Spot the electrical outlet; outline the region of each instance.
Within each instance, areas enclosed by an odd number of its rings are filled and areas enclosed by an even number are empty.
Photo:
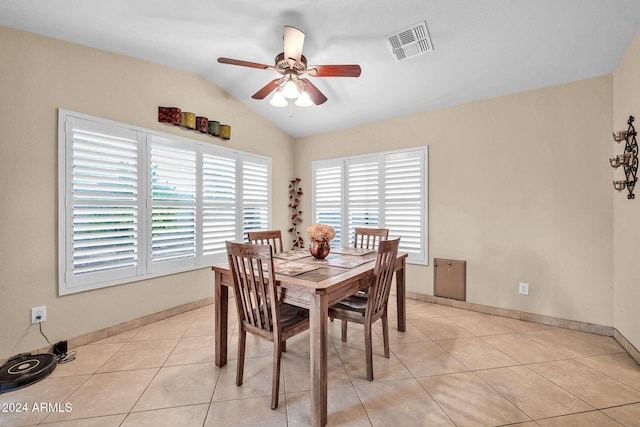
[[[34,324],[46,321],[46,306],[38,306],[40,307],[35,307],[31,308],[31,323]]]
[[[519,285],[519,294],[522,295],[529,295],[529,284],[527,283],[520,282]]]

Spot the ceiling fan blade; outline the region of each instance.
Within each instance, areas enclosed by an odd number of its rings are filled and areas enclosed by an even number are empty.
[[[306,91],[311,99],[315,105],[320,105],[327,101],[326,96],[314,85],[306,78],[299,79],[304,82]]]
[[[359,65],[314,65],[308,67],[306,71],[309,76],[316,77],[359,77],[361,73],[361,69]]]
[[[275,70],[275,67],[263,64],[227,58],[221,57],[217,59],[219,63],[242,66],[247,67],[253,68],[264,69]]]
[[[284,33],[283,37],[284,41],[284,53],[285,59],[290,59],[295,61],[291,65],[295,64],[295,62],[300,62],[301,58],[305,35],[302,31],[294,27],[288,26],[284,26]]]
[[[283,79],[281,78],[277,78],[279,79],[275,79],[267,84],[253,95],[252,96],[253,99],[263,99],[276,89],[279,86]]]

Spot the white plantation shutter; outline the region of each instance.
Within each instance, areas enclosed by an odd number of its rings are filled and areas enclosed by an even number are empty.
[[[269,183],[270,169],[270,164],[267,162],[259,162],[254,159],[249,160],[245,159],[241,159],[242,169],[242,210],[243,220],[242,240],[247,241],[247,232],[253,230],[266,229],[270,227],[270,220],[269,216],[270,208],[270,187]]]
[[[204,153],[202,161],[202,198],[203,202],[202,213],[202,250],[203,256],[226,254],[225,240],[236,240],[236,160],[232,157],[225,157]]]
[[[347,206],[349,225],[349,233],[348,246],[353,246],[353,240],[355,232],[355,227],[378,227],[380,223],[380,162],[379,158],[367,158],[363,159],[347,160],[346,165],[347,195]]]
[[[150,258],[153,263],[173,261],[185,258],[195,258],[196,252],[196,154],[193,148],[181,148],[166,138],[153,135],[150,147],[150,156],[151,180],[150,189],[151,211],[151,251]]]
[[[66,157],[65,168],[61,169],[61,184],[66,190],[66,197],[62,202],[60,242],[64,265],[61,269],[61,280],[67,281],[69,289],[92,289],[94,283],[105,283],[136,275],[140,261],[138,238],[140,231],[141,178],[140,173],[141,154],[138,149],[141,134],[132,129],[124,129],[96,122],[69,118],[63,125],[65,130],[64,144],[67,149],[60,153]]]
[[[319,161],[313,162],[313,187],[312,204],[314,221],[331,225],[338,230],[348,230],[348,235],[336,241],[343,246],[352,246],[356,227],[388,228],[390,238],[401,237],[399,251],[408,253],[407,261],[413,263],[426,264],[428,257],[427,214],[428,189],[427,180],[428,152],[426,146],[416,149],[402,150],[371,155]]]
[[[399,251],[408,252],[412,259],[425,260],[425,246],[422,239],[425,234],[424,212],[425,208],[425,197],[424,150],[418,150],[404,153],[390,154],[384,156],[384,203],[383,207],[385,228],[389,229],[390,236],[401,236]]]
[[[269,228],[271,224],[271,159],[205,143],[59,109],[59,170],[58,215],[59,291],[61,295],[207,267],[226,258],[225,240],[242,240],[247,230]]]
[[[342,228],[343,180],[342,165],[339,163],[332,165],[330,163],[322,167],[314,163],[313,183],[314,195],[313,207],[314,209],[313,223],[320,223],[330,225],[336,230],[336,236],[334,242],[331,244],[340,245],[343,238]]]

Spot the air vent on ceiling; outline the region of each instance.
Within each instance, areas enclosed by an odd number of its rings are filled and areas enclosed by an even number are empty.
[[[387,35],[385,39],[390,50],[395,60],[400,62],[433,50],[433,45],[427,29],[426,20],[419,23]]]

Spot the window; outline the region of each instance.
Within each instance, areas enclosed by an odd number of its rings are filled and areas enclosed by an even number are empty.
[[[249,229],[271,227],[271,162],[268,158],[240,152],[213,145],[67,111],[59,110],[59,291],[61,295],[204,267],[224,259],[226,240],[244,240]],[[237,189],[242,189],[242,197],[238,197]]]
[[[343,246],[352,246],[356,227],[367,227],[388,228],[390,236],[401,237],[400,250],[408,253],[408,262],[426,265],[428,258],[427,213],[428,187],[427,183],[428,147],[419,148],[361,156],[317,161],[313,163],[313,209],[312,216],[315,222],[332,225],[336,230],[335,244]]]

